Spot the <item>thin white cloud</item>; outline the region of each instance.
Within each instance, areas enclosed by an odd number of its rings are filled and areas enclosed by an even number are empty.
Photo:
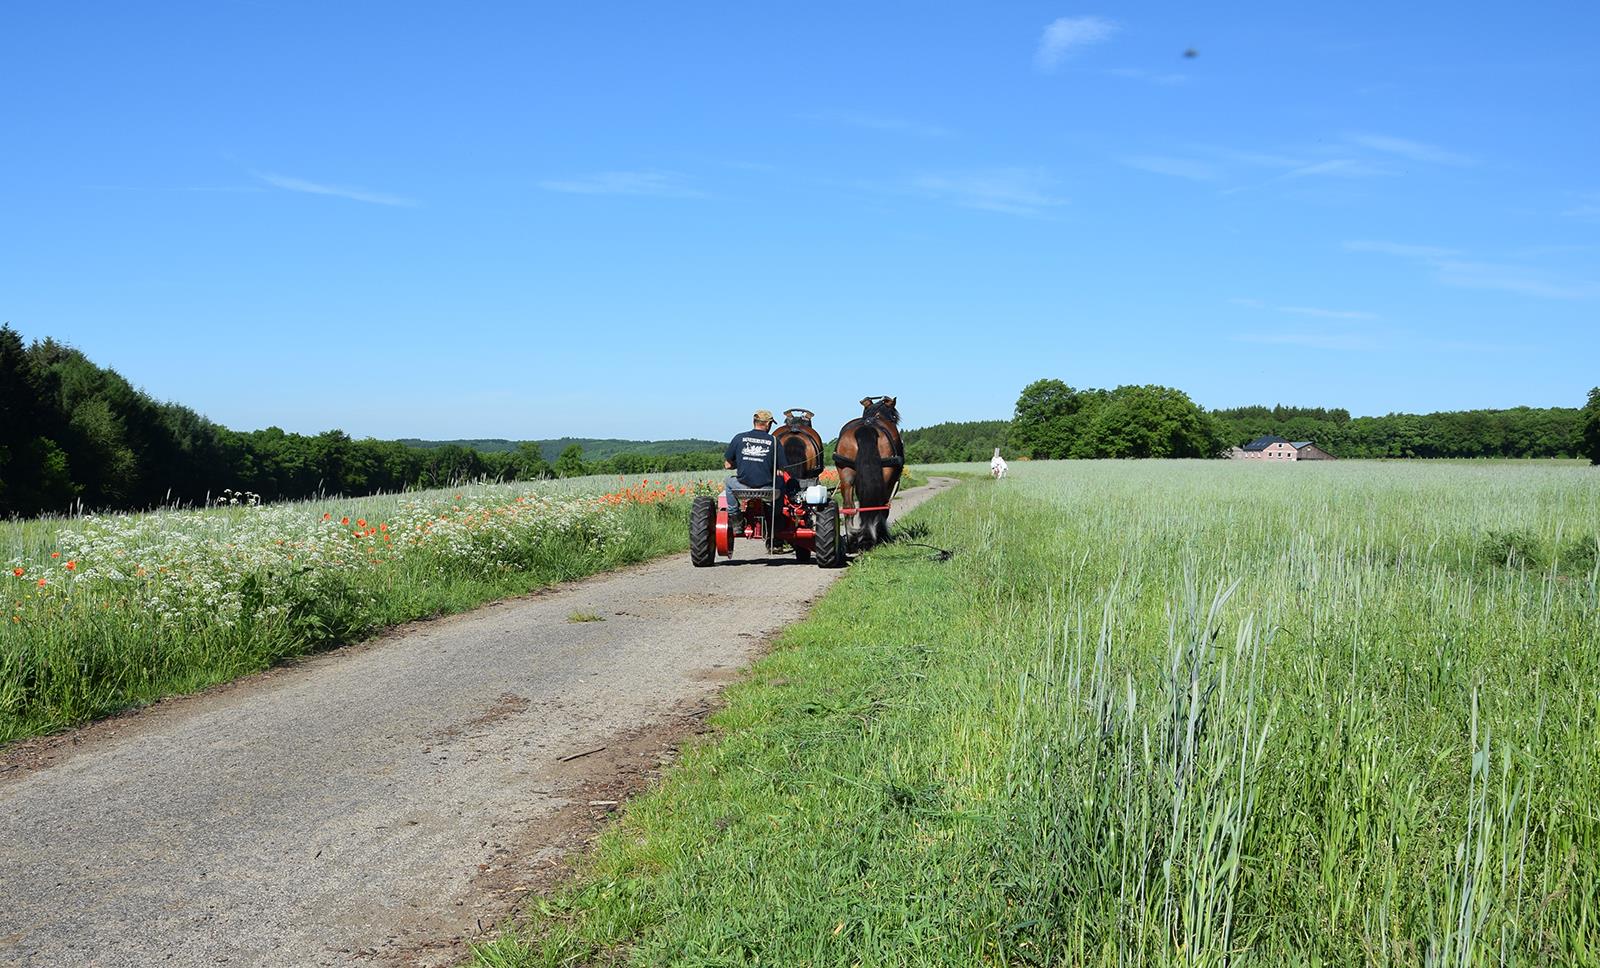
[[[1200,146],[1199,150],[1207,152],[1223,159],[1250,166],[1283,169],[1296,169],[1312,164],[1307,159],[1273,153],[1235,150],[1211,146]]]
[[[1537,344],[1519,343],[1502,343],[1449,339],[1420,341],[1420,345],[1428,349],[1454,352],[1496,354],[1535,352],[1541,350]]]
[[[805,120],[816,121],[896,134],[933,139],[952,137],[955,132],[945,127],[901,118],[877,116],[850,112],[817,112],[800,116]]]
[[[1153,84],[1164,86],[1175,86],[1185,84],[1190,80],[1189,75],[1175,72],[1156,72],[1135,68],[1115,68],[1106,70],[1107,75],[1128,79],[1138,80]]]
[[[1456,250],[1438,247],[1395,243],[1383,241],[1358,240],[1345,242],[1343,247],[1347,250],[1385,254],[1405,258],[1411,258],[1424,260],[1446,258],[1457,254]]]
[[[1443,260],[1432,263],[1439,283],[1455,287],[1503,291],[1549,299],[1585,299],[1600,295],[1600,287],[1595,284],[1558,279],[1536,269],[1499,263],[1459,260]]]
[[[1294,346],[1319,349],[1344,350],[1370,350],[1378,348],[1378,343],[1370,337],[1359,334],[1303,331],[1265,332],[1238,334],[1230,338],[1237,342]]]
[[[1215,167],[1206,163],[1189,159],[1158,156],[1142,155],[1121,158],[1121,163],[1129,167],[1152,173],[1200,181],[1208,181],[1216,178],[1219,174]]]
[[[539,182],[539,187],[548,191],[573,194],[596,195],[648,196],[672,198],[704,198],[705,193],[686,184],[681,176],[675,173],[656,171],[607,171]]]
[[[1045,215],[1050,209],[1067,204],[1067,199],[1052,193],[1053,179],[1038,169],[1000,168],[970,172],[921,174],[912,179],[911,185],[916,190],[965,207],[1014,215],[1035,217]]]
[[[1600,194],[1594,193],[1587,193],[1579,196],[1580,202],[1574,207],[1564,210],[1561,214],[1565,217],[1589,221],[1595,221],[1600,220]]]
[[[1334,310],[1316,307],[1294,306],[1280,306],[1274,307],[1277,311],[1290,314],[1332,319],[1366,320],[1377,319],[1376,314],[1364,311],[1344,310]]]
[[[1600,297],[1600,285],[1589,281],[1560,278],[1536,267],[1477,260],[1452,249],[1374,241],[1353,241],[1344,243],[1346,250],[1384,254],[1411,261],[1432,271],[1434,280],[1443,285],[1460,288],[1500,291],[1548,299],[1586,299]]]
[[[1056,70],[1061,63],[1083,49],[1109,40],[1120,29],[1116,22],[1093,15],[1059,18],[1048,25],[1041,36],[1035,56],[1035,65],[1040,71],[1049,72]]]
[[[1338,158],[1307,165],[1290,171],[1283,178],[1299,178],[1317,176],[1348,178],[1361,178],[1387,175],[1392,173],[1386,168],[1356,159]]]
[[[1423,163],[1463,166],[1475,164],[1476,160],[1468,156],[1432,145],[1408,139],[1368,133],[1349,133],[1344,138],[1351,143],[1370,150],[1392,155]]]
[[[1281,313],[1327,319],[1362,320],[1373,320],[1379,318],[1376,314],[1367,311],[1345,310],[1338,310],[1315,307],[1293,305],[1289,306],[1278,306],[1270,305],[1258,298],[1230,298],[1231,303],[1252,308],[1270,310]]]
[[[1314,349],[1347,351],[1404,350],[1414,352],[1443,352],[1489,354],[1525,353],[1538,351],[1538,347],[1531,344],[1498,343],[1468,340],[1431,338],[1410,333],[1375,334],[1305,331],[1283,331],[1279,332],[1255,332],[1236,334],[1228,338],[1235,342]]]
[[[255,176],[267,184],[280,189],[302,193],[338,197],[365,203],[388,206],[411,207],[417,204],[415,200],[390,194],[374,192],[364,189],[329,185],[298,178],[267,172],[252,172]]]
[[[1287,152],[1240,150],[1208,144],[1186,145],[1186,153],[1194,155],[1194,159],[1166,159],[1170,174],[1179,174],[1180,167],[1195,172],[1208,169],[1217,177],[1227,176],[1241,166],[1275,170],[1273,181],[1321,178],[1336,179],[1360,179],[1401,175],[1404,171],[1399,160],[1463,166],[1477,163],[1474,159],[1439,147],[1407,139],[1375,134],[1356,133],[1344,135],[1331,145],[1290,147]],[[1228,193],[1245,190],[1233,187]]]
[[[225,186],[161,186],[157,187],[102,184],[84,185],[85,190],[94,191],[127,192],[175,192],[198,193],[261,193],[268,190],[264,187],[257,185]]]

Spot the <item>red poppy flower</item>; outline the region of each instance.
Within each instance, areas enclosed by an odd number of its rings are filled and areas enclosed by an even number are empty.
[[[323,520],[328,521],[326,520],[331,520],[331,513],[325,513],[323,516]]]
[[[25,573],[25,568],[18,567],[13,569],[13,573],[15,577],[19,578],[23,577]]]
[[[53,559],[57,559],[61,557],[60,552],[52,552],[50,557]]]
[[[75,560],[70,560],[66,562],[64,567],[69,571],[73,571],[77,568],[77,564]]]
[[[348,526],[350,523],[350,519],[347,517],[343,517],[341,520],[341,526]]]
[[[37,582],[37,586],[42,588],[46,586],[47,583],[45,578],[40,578]]]
[[[357,526],[361,528],[366,528],[367,524],[366,520],[363,518],[357,518]]]

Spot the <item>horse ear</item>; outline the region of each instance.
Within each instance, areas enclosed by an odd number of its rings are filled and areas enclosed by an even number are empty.
[[[865,408],[871,405],[874,399],[870,397],[865,397],[860,402],[862,407]]]
[[[886,400],[887,405],[892,409],[896,407],[897,399],[896,397],[887,397]]]

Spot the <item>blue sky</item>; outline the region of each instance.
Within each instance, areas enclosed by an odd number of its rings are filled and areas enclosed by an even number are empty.
[[[237,0],[197,4],[8,4],[0,18],[7,82],[0,176],[0,321],[73,343],[159,397],[183,402],[228,425],[390,437],[729,436],[755,407],[811,407],[825,427],[849,418],[864,394],[898,394],[908,425],[1008,416],[1021,386],[1043,376],[1080,386],[1177,385],[1207,407],[1276,402],[1349,407],[1354,413],[1580,403],[1600,377],[1600,74],[1594,54],[1600,8],[1578,3],[1537,5],[1240,3],[1202,12],[1195,3],[1047,4],[301,4]]]

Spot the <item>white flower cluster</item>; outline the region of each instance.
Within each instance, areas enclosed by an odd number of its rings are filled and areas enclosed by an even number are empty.
[[[257,506],[261,504],[261,496],[255,492],[242,490],[237,492],[231,488],[227,488],[218,496],[211,499],[210,503],[215,506]]]
[[[191,627],[281,618],[301,603],[374,585],[358,581],[363,575],[419,559],[432,572],[488,575],[527,567],[537,550],[556,540],[600,548],[627,535],[621,510],[589,496],[547,496],[528,489],[479,487],[455,496],[437,495],[384,503],[384,521],[320,510],[330,505],[242,506],[199,512],[174,511],[81,519],[58,531],[53,557],[42,561],[13,560],[2,577],[69,612],[73,607],[111,609],[145,620]]]

